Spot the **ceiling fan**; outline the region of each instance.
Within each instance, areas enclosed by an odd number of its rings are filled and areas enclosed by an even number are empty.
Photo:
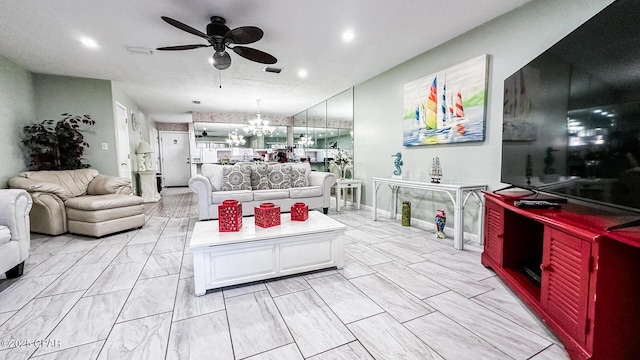
[[[163,47],[158,48],[156,50],[165,51],[188,50],[205,47],[213,47],[215,51],[213,57],[214,63],[214,67],[219,70],[227,69],[231,63],[231,58],[226,50],[227,48],[232,50],[240,56],[252,61],[265,64],[274,64],[278,60],[273,56],[260,50],[244,46],[240,46],[237,44],[249,44],[257,41],[262,38],[264,33],[260,28],[253,26],[245,26],[236,28],[232,30],[225,25],[226,21],[224,18],[217,16],[210,17],[211,23],[207,25],[206,34],[181,22],[166,16],[161,16],[164,21],[177,28],[205,39],[209,42],[209,45],[201,44],[194,44]]]

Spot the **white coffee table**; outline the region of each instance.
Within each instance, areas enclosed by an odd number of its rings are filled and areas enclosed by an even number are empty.
[[[344,237],[345,225],[317,211],[310,211],[308,220],[304,222],[290,221],[290,214],[286,213],[281,214],[281,225],[268,228],[255,227],[253,216],[243,218],[243,226],[240,232],[218,232],[218,220],[196,222],[190,241],[193,258],[195,292],[198,296],[203,295],[210,289],[332,267],[342,268],[344,264]]]

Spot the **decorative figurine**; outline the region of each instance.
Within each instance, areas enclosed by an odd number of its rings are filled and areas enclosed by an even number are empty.
[[[442,169],[440,163],[440,161],[438,157],[434,157],[432,161],[432,166],[429,174],[431,178],[431,182],[434,183],[440,183],[441,177],[442,179]]]
[[[394,161],[394,165],[396,169],[393,173],[395,177],[400,177],[402,173],[402,168],[401,168],[403,165],[402,156],[401,152],[397,152],[395,155],[391,155],[392,157],[396,157],[396,159]]]
[[[436,232],[436,237],[440,239],[442,239],[446,238],[446,236],[444,232],[444,230],[446,223],[446,214],[444,209],[438,209],[436,212],[435,218]]]

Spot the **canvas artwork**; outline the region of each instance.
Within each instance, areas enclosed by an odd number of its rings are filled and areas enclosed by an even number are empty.
[[[486,54],[408,83],[404,85],[403,118],[403,146],[415,146],[480,141],[484,141],[488,63],[488,57]]]
[[[536,135],[537,131],[535,123],[535,117],[532,113],[532,94],[537,94],[541,91],[540,86],[540,75],[538,70],[528,65],[514,74],[505,81],[504,90],[503,131],[503,140],[508,141],[531,141],[536,140]]]

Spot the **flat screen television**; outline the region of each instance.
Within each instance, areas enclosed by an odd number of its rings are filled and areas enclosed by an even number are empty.
[[[504,81],[504,100],[501,181],[516,187],[602,204],[640,213],[640,20],[640,0],[617,0]]]

